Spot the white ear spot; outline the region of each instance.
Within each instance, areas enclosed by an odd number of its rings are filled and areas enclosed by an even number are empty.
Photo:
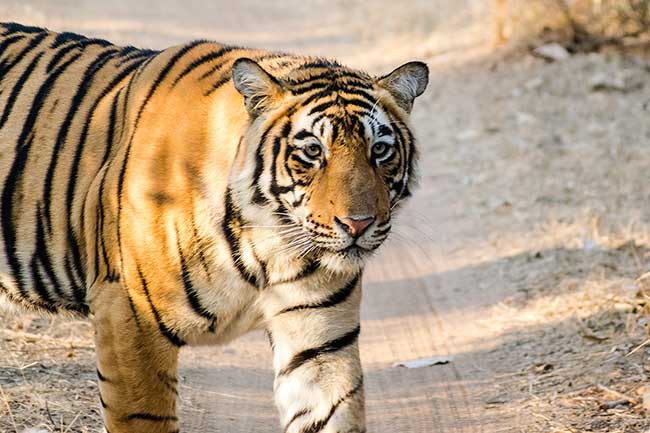
[[[413,104],[414,99],[422,94],[427,86],[429,78],[429,71],[428,67],[425,63],[417,61],[413,61],[400,66],[389,74],[379,79],[378,84],[390,92],[395,99],[398,105],[408,112],[410,112]]]
[[[284,90],[280,82],[274,77],[267,72],[256,62],[248,58],[240,58],[233,63],[232,71],[232,75],[234,86],[244,98],[246,106],[251,115],[256,115],[272,106],[274,100],[283,94]]]

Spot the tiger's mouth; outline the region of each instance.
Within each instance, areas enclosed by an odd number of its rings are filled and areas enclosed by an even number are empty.
[[[368,254],[375,250],[373,249],[369,249],[355,243],[353,243],[353,244],[339,251],[340,252],[344,254],[355,255],[359,255]]]
[[[323,253],[328,253],[336,255],[344,259],[350,259],[356,261],[364,259],[371,255],[376,251],[377,247],[371,249],[363,246],[356,243],[352,243],[352,244],[346,247],[338,249],[330,248],[322,248]]]

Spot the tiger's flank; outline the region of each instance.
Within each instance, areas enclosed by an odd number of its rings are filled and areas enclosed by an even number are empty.
[[[409,195],[415,179],[416,145],[408,120],[414,99],[426,89],[429,71],[423,62],[410,62],[378,78],[330,60],[235,47],[201,40],[159,51],[117,46],[103,40],[9,23],[0,25],[0,290],[4,300],[41,312],[87,315],[95,326],[100,399],[106,430],[111,433],[170,433],[180,431],[176,413],[178,352],[183,345],[222,344],[256,328],[267,331],[274,355],[275,397],[284,433],[365,433],[363,376],[359,358],[361,282],[364,263],[389,235],[392,215]]]

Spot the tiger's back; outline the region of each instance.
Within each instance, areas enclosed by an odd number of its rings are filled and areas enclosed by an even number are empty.
[[[0,101],[2,112],[0,120],[0,183],[3,187],[0,214],[0,252],[0,290],[11,299],[32,307],[53,312],[63,308],[86,313],[85,298],[88,266],[83,227],[84,199],[93,180],[115,150],[123,110],[118,113],[115,95],[120,92],[138,68],[156,53],[152,51],[117,47],[104,40],[86,38],[72,33],[55,34],[42,29],[13,24],[0,25]]]

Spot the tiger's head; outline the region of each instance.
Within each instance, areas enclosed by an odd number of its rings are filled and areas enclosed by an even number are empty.
[[[269,72],[252,60],[243,57],[234,63],[232,75],[235,87],[243,96],[250,118],[250,125],[241,143],[247,155],[242,171],[249,171],[251,201],[261,209],[270,210],[282,233],[297,255],[316,257],[322,265],[337,270],[360,266],[364,257],[378,248],[387,237],[391,228],[391,215],[409,193],[413,182],[416,153],[414,138],[407,122],[415,98],[423,93],[428,83],[428,67],[422,62],[406,63],[386,76],[375,78],[328,61],[320,60],[302,64],[287,71]]]

